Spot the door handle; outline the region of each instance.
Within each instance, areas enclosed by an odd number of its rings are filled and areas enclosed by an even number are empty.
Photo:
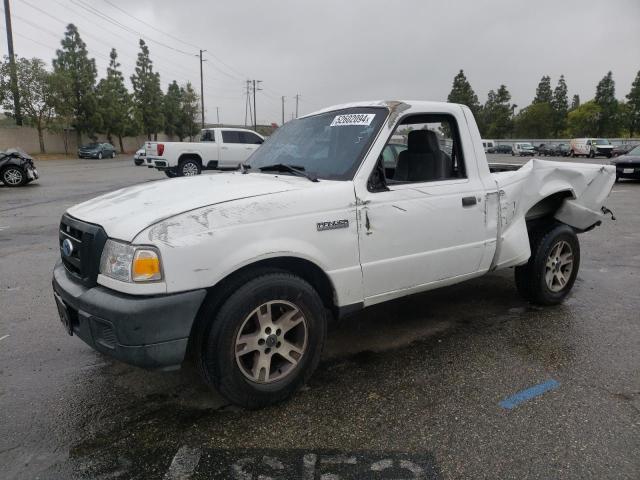
[[[462,200],[462,206],[465,207],[474,205],[478,202],[477,201],[475,196],[469,196],[467,197],[463,197]]]
[[[226,150],[229,148],[224,146],[222,147],[221,148],[221,149]]]

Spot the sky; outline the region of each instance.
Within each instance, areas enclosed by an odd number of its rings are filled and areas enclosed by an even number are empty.
[[[512,95],[512,102],[522,108],[531,102],[541,76],[550,75],[553,87],[562,73],[566,77],[570,95],[579,94],[582,102],[594,97],[596,84],[610,69],[613,73],[618,98],[623,98],[640,68],[640,0],[386,0],[238,0],[232,1],[184,0],[11,0],[15,53],[20,56],[42,58],[50,64],[68,23],[75,23],[97,65],[99,77],[105,76],[110,48],[116,48],[126,79],[133,73],[140,35],[147,42],[156,71],[160,72],[163,89],[174,79],[183,85],[189,80],[200,91],[199,49],[205,50],[203,72],[206,122],[217,122],[217,111],[222,124],[244,124],[246,79],[261,80],[263,89],[256,94],[258,123],[281,123],[281,96],[285,97],[285,119],[290,119],[295,110],[295,95],[299,94],[299,115],[331,105],[359,100],[406,99],[446,101],[454,76],[462,68],[481,102],[485,102],[488,91],[505,83]],[[2,22],[3,50],[6,54],[6,31]]]

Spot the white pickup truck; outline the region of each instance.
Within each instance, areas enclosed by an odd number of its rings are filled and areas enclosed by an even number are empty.
[[[200,142],[145,142],[146,165],[164,172],[169,177],[198,175],[204,169],[229,170],[236,170],[264,141],[264,137],[251,130],[236,128],[207,128],[200,131]]]
[[[476,123],[468,107],[454,104],[417,101],[378,101],[332,107],[284,124],[250,159],[242,171],[148,183],[122,189],[72,207],[61,218],[59,238],[61,257],[53,272],[54,295],[64,327],[97,350],[128,363],[148,368],[177,368],[190,353],[207,383],[233,402],[253,409],[287,398],[307,380],[318,363],[325,339],[327,322],[381,302],[467,280],[500,269],[514,267],[518,292],[528,301],[546,306],[560,303],[572,289],[581,259],[577,234],[599,225],[608,211],[603,205],[615,181],[615,166],[531,160],[519,169],[493,172],[487,162]],[[391,165],[381,155],[396,130],[410,129],[407,147]]]

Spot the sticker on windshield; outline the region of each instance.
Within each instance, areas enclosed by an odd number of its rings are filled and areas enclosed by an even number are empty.
[[[343,115],[338,115],[335,117],[330,125],[331,127],[338,126],[368,126],[373,120],[376,114],[345,114]]]

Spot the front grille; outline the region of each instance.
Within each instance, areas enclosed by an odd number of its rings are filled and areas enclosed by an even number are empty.
[[[59,245],[61,253],[61,259],[67,271],[79,281],[89,287],[95,286],[97,278],[101,253],[107,238],[106,234],[100,226],[84,222],[65,214],[61,220],[59,232]],[[68,239],[72,248],[65,251],[62,244]]]

